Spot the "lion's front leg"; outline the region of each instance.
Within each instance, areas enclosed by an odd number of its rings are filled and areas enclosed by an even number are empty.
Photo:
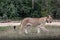
[[[39,25],[37,29],[37,33],[40,33],[41,30],[48,32],[50,31],[43,26]]]
[[[49,30],[44,27],[40,27],[41,30],[49,32]]]
[[[44,31],[48,32],[50,31],[46,28],[45,27],[45,22],[43,25],[43,22],[40,26],[39,24],[39,28]]]

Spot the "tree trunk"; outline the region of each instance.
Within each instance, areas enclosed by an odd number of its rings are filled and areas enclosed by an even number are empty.
[[[32,0],[32,9],[34,9],[34,0]]]

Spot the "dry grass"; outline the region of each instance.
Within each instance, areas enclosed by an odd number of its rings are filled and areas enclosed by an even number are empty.
[[[34,38],[54,38],[54,37],[59,37],[60,34],[60,26],[57,27],[57,26],[46,26],[46,27],[50,32],[45,32],[41,30],[41,33],[38,34],[36,33],[37,31],[36,31],[36,28],[33,27],[31,29],[29,29],[31,32],[29,32],[29,34],[22,33],[22,31],[19,29],[19,27],[17,27],[14,31],[13,27],[6,27],[6,28],[2,28],[2,30],[0,30],[0,37],[4,38],[3,37],[6,37],[6,38],[15,38],[16,40],[17,38],[33,38],[34,39]],[[5,30],[5,29],[7,29]],[[1,29],[1,28],[0,29]],[[2,31],[3,30],[3,31]]]

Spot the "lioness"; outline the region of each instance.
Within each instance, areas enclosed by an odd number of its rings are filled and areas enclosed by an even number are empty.
[[[41,29],[45,31],[49,31],[42,25],[45,25],[46,21],[47,23],[51,23],[52,22],[52,18],[49,14],[47,17],[35,18],[24,18],[21,22],[21,29],[25,31],[25,33],[27,33],[29,32],[25,29],[29,26],[38,27],[38,34],[40,31],[39,30]]]

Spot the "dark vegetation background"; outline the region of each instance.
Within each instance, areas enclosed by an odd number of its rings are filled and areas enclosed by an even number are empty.
[[[60,14],[60,0],[0,0],[0,19],[21,19],[27,17],[40,17],[48,15],[52,15],[52,17],[56,19],[57,17],[59,20]]]
[[[0,0],[0,20],[4,20],[5,21],[7,19],[19,20],[19,19],[22,19],[26,17],[42,17],[43,16],[51,15],[54,19],[60,19],[60,0]],[[39,37],[37,39],[41,37],[45,37],[48,36],[49,39],[50,37],[53,38],[54,37],[55,38],[55,37],[57,38],[60,37],[60,31],[59,30],[60,30],[60,26],[59,27],[55,27],[55,26],[54,27],[52,26],[50,27],[49,26],[45,28],[48,28],[51,31],[49,33],[41,31],[42,32],[41,35],[40,34],[33,34],[33,35],[24,35],[24,33],[20,35],[19,31],[20,32],[20,29],[18,28],[21,26],[18,27],[18,25],[16,30],[13,29],[14,28],[9,26],[9,27],[4,27],[2,28],[1,26],[0,29],[1,31],[0,31],[0,35],[2,39],[4,39],[4,37],[8,39],[8,36],[9,38],[11,37],[13,39],[13,38],[16,38],[17,39],[17,38],[24,37],[24,38],[27,38],[28,36],[31,37],[31,38],[34,37],[34,35],[37,37]],[[51,36],[49,37],[49,36]],[[60,21],[60,20],[59,20]],[[33,29],[32,30],[33,30]],[[37,36],[38,35],[38,36]]]

